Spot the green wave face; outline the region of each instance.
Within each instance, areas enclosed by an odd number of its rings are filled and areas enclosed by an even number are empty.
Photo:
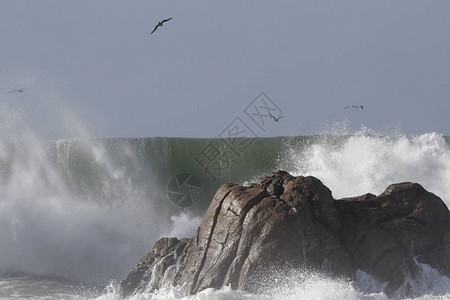
[[[284,146],[288,139],[281,138],[239,139],[233,140],[211,139],[163,138],[146,138],[144,139],[118,139],[100,140],[104,147],[110,151],[110,155],[115,164],[127,169],[127,176],[132,179],[134,185],[144,190],[146,194],[160,205],[167,206],[170,211],[185,209],[202,214],[208,206],[215,192],[222,184],[230,182],[241,184],[252,181],[269,174],[278,168],[280,156],[285,153]],[[299,144],[311,142],[309,138],[295,138],[291,143]],[[129,154],[128,160],[121,154],[125,148]],[[85,181],[89,177],[83,176],[77,182]]]

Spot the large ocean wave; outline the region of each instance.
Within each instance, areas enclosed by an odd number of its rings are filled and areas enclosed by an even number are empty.
[[[139,258],[149,250],[157,238],[165,235],[190,237],[218,187],[225,182],[247,183],[278,169],[284,169],[295,175],[313,175],[323,181],[332,191],[335,198],[354,196],[368,192],[379,194],[391,183],[407,181],[417,182],[440,197],[449,205],[450,193],[450,151],[443,135],[435,133],[412,136],[387,137],[358,133],[353,135],[276,138],[262,138],[254,140],[245,151],[237,155],[220,139],[185,139],[169,138],[62,140],[54,142],[7,143],[0,146],[0,187],[2,195],[0,207],[0,270],[46,275],[65,276],[74,279],[101,281],[121,278]],[[195,204],[178,206],[171,202],[168,183],[179,173],[190,174],[198,178],[201,195]],[[216,143],[219,154],[227,154],[229,160],[221,174],[213,172],[214,178],[198,164],[202,151],[212,143]]]
[[[389,136],[375,134],[366,130],[349,134],[332,132],[314,136],[244,139],[131,138],[97,139],[85,134],[86,130],[69,116],[61,116],[81,133],[82,138],[47,141],[31,126],[18,128],[15,124],[22,118],[0,106],[0,115],[6,119],[0,142],[0,275],[7,276],[17,274],[62,277],[72,280],[102,284],[124,278],[138,260],[150,250],[157,239],[163,236],[189,237],[193,235],[217,188],[225,182],[246,184],[281,168],[295,175],[311,175],[318,178],[331,189],[335,198],[349,197],[367,193],[380,194],[389,184],[407,181],[418,182],[450,205],[450,152],[448,138],[437,132],[411,136],[397,134]],[[354,283],[299,271],[288,286],[263,294],[270,299],[295,299],[299,297],[327,299],[337,295],[347,298],[383,299],[384,295],[368,287],[378,285],[363,276],[359,285],[368,282],[365,292],[356,288]],[[135,299],[242,299],[256,296],[225,288],[221,290],[208,290],[193,296],[183,295],[176,287],[153,294],[140,295]],[[424,296],[435,291],[448,296],[449,281],[423,266],[424,280],[414,283]],[[10,132],[18,130],[22,139],[12,138]],[[102,296],[106,299],[118,297],[113,291]],[[434,286],[426,282],[430,278],[439,284]]]

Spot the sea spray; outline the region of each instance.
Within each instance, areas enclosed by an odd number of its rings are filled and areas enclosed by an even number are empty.
[[[412,273],[410,269],[406,268],[402,270],[405,275],[406,280],[395,293],[395,297],[399,298],[403,297],[407,294],[409,295],[413,295],[418,298],[419,297],[424,297],[431,294],[436,295],[442,295],[449,294],[450,278],[443,276],[435,269],[434,269],[427,264],[419,263],[416,257],[413,257],[413,261],[415,265],[416,269]]]
[[[292,270],[286,277],[286,271],[279,274],[267,274],[259,279],[263,287],[259,293],[251,293],[232,289],[229,285],[219,289],[209,288],[190,296],[179,286],[162,288],[153,292],[141,293],[125,298],[131,300],[151,299],[156,300],[221,300],[232,299],[241,300],[284,300],[309,299],[332,300],[337,299],[362,300],[414,299],[441,300],[450,299],[450,294],[448,290],[448,278],[441,276],[428,266],[420,266],[424,276],[429,278],[418,278],[415,287],[416,297],[410,298],[404,297],[404,290],[399,290],[394,298],[388,297],[380,290],[385,286],[369,274],[361,271],[356,274],[355,281],[332,277],[326,274],[308,270]],[[120,300],[124,299],[115,291],[115,286],[111,286],[107,293],[95,299],[100,300]]]
[[[102,282],[124,275],[126,271],[150,246],[150,241],[156,238],[157,233],[148,233],[131,221],[135,219],[139,210],[144,210],[142,205],[128,187],[126,180],[118,180],[116,175],[106,163],[97,157],[88,162],[89,168],[98,170],[96,177],[93,173],[75,175],[77,169],[72,167],[60,169],[58,165],[54,165],[49,158],[49,151],[45,144],[20,144],[20,150],[15,151],[18,155],[2,158],[9,163],[9,171],[3,177],[1,188],[2,196],[0,211],[2,226],[0,232],[1,247],[0,268],[3,271],[31,274],[61,276],[78,280]],[[63,159],[66,163],[74,152],[64,150],[62,154],[69,153],[69,158]],[[75,179],[76,175],[82,178],[91,178],[89,182]],[[152,223],[148,213],[145,218],[148,227]],[[82,166],[81,156],[75,161]]]
[[[151,185],[151,170],[144,171],[149,184],[144,186],[135,180],[144,173],[127,143],[117,143],[107,149],[103,140],[93,139],[83,122],[64,103],[47,92],[44,98],[42,89],[35,88],[28,98],[22,98],[20,102],[4,101],[0,104],[0,115],[2,119],[0,145],[0,274],[7,276],[14,274],[41,275],[66,278],[88,282],[104,283],[114,278],[121,279],[140,257],[145,254],[157,238],[159,233],[169,222],[151,216],[158,211],[149,200],[157,193],[158,189]],[[78,140],[66,139],[47,141],[49,131],[64,136],[77,136]],[[31,108],[39,104],[39,110],[33,111],[22,105],[29,102]],[[153,191],[152,196],[147,192],[149,186]],[[41,120],[42,115],[49,117]]]
[[[137,294],[127,298],[129,300],[148,299],[157,300],[172,300],[176,299],[185,300],[226,300],[230,299],[241,300],[272,300],[317,299],[323,300],[332,299],[345,299],[352,300],[361,299],[382,300],[389,299],[382,293],[374,293],[369,295],[365,295],[357,290],[349,281],[328,277],[326,275],[303,270],[293,272],[288,276],[278,277],[274,274],[265,278],[261,278],[261,282],[265,284],[265,289],[259,293],[251,293],[232,289],[229,285],[220,289],[208,288],[194,295],[189,295],[180,287],[163,288],[151,293],[145,293]],[[107,294],[96,299],[100,300],[119,300],[124,299],[112,288]]]
[[[188,211],[183,211],[178,214],[171,217],[173,223],[171,231],[168,233],[163,233],[160,237],[175,237],[180,239],[183,238],[188,238],[193,237],[195,233],[202,220],[202,218],[198,216],[194,216],[193,214]]]
[[[414,136],[399,136],[391,137],[372,135],[362,132],[348,136],[332,136],[316,137],[307,142],[295,143],[288,139],[285,140],[286,152],[279,158],[279,167],[288,171],[294,175],[311,175],[318,178],[333,191],[333,197],[338,198],[361,195],[367,193],[380,194],[390,184],[408,181],[420,183],[426,189],[441,197],[448,206],[450,202],[450,150],[442,134],[431,133]]]

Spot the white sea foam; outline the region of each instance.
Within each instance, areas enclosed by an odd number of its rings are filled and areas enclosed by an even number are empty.
[[[156,300],[223,300],[227,299],[246,300],[278,300],[315,299],[322,300],[335,299],[358,300],[362,299],[367,300],[386,300],[390,298],[380,291],[383,285],[375,280],[372,276],[364,272],[358,272],[356,282],[330,277],[320,273],[297,270],[288,276],[268,276],[261,279],[264,287],[260,293],[250,293],[238,290],[235,290],[228,286],[218,289],[209,288],[194,295],[187,294],[181,287],[165,288],[160,289],[152,293],[143,293],[134,295],[126,299],[133,300],[149,299]],[[442,276],[429,269],[427,266],[421,266],[425,277],[429,276],[424,285],[421,283],[414,287],[416,296],[408,299],[427,299],[431,300],[446,299],[450,299],[450,294],[448,291],[448,278]],[[100,300],[118,300],[122,299],[113,286],[110,287],[109,292],[96,299]],[[398,295],[391,299],[405,298],[404,296]],[[363,282],[362,286],[357,286]]]
[[[424,188],[440,197],[450,206],[450,150],[442,134],[430,133],[414,136],[400,136],[388,137],[369,134],[364,130],[350,136],[337,136],[320,138],[306,146],[297,147],[293,144],[280,159],[280,168],[284,168],[294,175],[311,175],[318,178],[332,190],[334,198],[340,198],[361,195],[368,192],[378,195],[390,184],[409,181],[420,183]]]

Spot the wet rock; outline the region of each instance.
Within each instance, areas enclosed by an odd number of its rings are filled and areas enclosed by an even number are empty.
[[[262,178],[259,183],[244,187],[233,184],[226,184],[219,188],[195,236],[188,240],[164,239],[157,242],[153,250],[141,260],[120,285],[119,289],[125,296],[138,292],[149,291],[169,285],[181,285],[188,293],[195,293],[209,287],[220,288],[228,284],[235,289],[258,292],[260,275],[268,270],[280,270],[310,268],[350,278],[358,268],[387,283],[386,293],[392,294],[404,283],[406,278],[415,272],[415,262],[427,263],[444,275],[450,276],[450,212],[441,199],[415,183],[403,183],[391,185],[379,196],[368,194],[357,197],[335,200],[330,190],[315,177],[292,176],[285,171],[278,171],[270,176]]]

